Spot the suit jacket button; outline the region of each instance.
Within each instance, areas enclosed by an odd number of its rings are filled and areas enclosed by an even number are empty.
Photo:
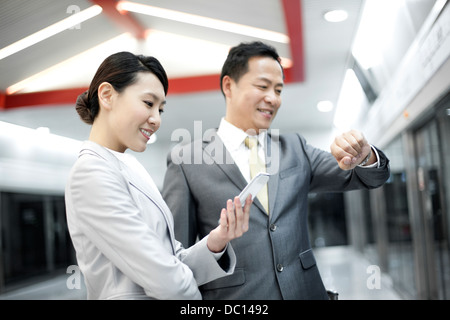
[[[285,269],[284,268],[282,264],[277,264],[277,268],[276,266],[278,272],[281,272]]]
[[[272,232],[276,230],[277,228],[278,227],[274,224],[271,224],[270,227],[270,231],[272,231]]]

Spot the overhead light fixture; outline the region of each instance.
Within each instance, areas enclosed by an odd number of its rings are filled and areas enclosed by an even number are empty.
[[[125,47],[134,52],[137,46],[137,41],[130,33],[124,33],[76,55],[68,59],[56,64],[51,67],[33,75],[21,81],[10,86],[6,90],[6,94],[11,95],[18,92],[24,93],[60,89],[74,86],[74,81],[81,87],[86,86],[85,82],[93,77],[95,71],[104,59],[113,53],[117,52]],[[80,65],[85,66],[80,69]],[[72,75],[68,79],[68,74]]]
[[[320,101],[317,105],[317,109],[321,112],[326,113],[332,111],[334,107],[334,104],[330,101]]]
[[[102,7],[95,5],[84,10],[74,14],[69,17],[62,20],[16,42],[0,50],[0,60],[5,58],[15,53],[33,45],[48,38],[61,32],[77,25],[85,21],[94,17],[102,12]]]
[[[331,10],[333,11],[329,11],[324,14],[324,19],[329,22],[334,22],[334,23],[346,21],[348,17],[348,15],[347,11],[343,10]]]
[[[281,43],[289,43],[289,37],[285,34],[264,29],[249,26],[230,22],[206,17],[158,7],[125,1],[119,1],[116,7],[119,12],[134,12],[160,18],[167,19],[180,22],[199,26],[219,30],[233,33]]]
[[[334,118],[334,123],[335,127],[342,131],[350,130],[354,125],[358,117],[359,117],[362,106],[366,98],[363,90],[355,73],[352,69],[347,69],[344,80],[338,101]]]
[[[384,52],[393,45],[393,36],[396,26],[398,14],[404,10],[402,1],[384,1],[366,0],[364,6],[358,29],[355,38],[352,49],[352,54],[361,66],[363,68],[367,70],[378,66],[382,64]]]

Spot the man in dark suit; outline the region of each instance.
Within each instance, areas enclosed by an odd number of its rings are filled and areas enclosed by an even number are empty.
[[[221,88],[226,100],[226,113],[220,124],[219,128],[202,141],[195,141],[188,145],[175,147],[169,157],[163,191],[163,195],[175,218],[175,231],[177,239],[187,246],[202,238],[217,225],[218,218],[216,214],[229,198],[238,195],[252,177],[256,162],[260,171],[266,171],[271,174],[266,190],[261,191],[253,203],[250,214],[250,229],[244,237],[231,241],[237,257],[237,263],[234,274],[214,281],[201,287],[204,299],[328,299],[310,244],[307,226],[307,192],[338,192],[364,188],[368,189],[380,187],[389,177],[389,161],[382,152],[369,144],[361,132],[353,130],[336,137],[329,153],[310,146],[300,134],[279,135],[275,130],[267,132],[280,106],[284,75],[277,52],[271,47],[259,42],[241,44],[231,49],[222,69]],[[248,138],[256,138],[253,147],[247,143]]]

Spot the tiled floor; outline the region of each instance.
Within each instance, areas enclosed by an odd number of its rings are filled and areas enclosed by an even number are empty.
[[[319,268],[325,285],[327,289],[334,290],[339,293],[339,300],[399,300],[400,298],[390,285],[389,277],[383,274],[378,274],[376,266],[371,266],[369,262],[361,255],[350,248],[345,246],[338,246],[336,247],[326,247],[314,250]],[[60,274],[50,279],[44,279],[38,283],[34,283],[0,294],[0,300],[66,300],[85,299],[86,293],[82,280],[80,289],[68,289],[73,283],[70,278],[71,273],[67,273],[63,270]]]

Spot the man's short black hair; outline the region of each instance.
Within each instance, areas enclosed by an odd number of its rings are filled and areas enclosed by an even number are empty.
[[[259,41],[247,43],[242,43],[230,49],[228,56],[223,66],[220,79],[220,87],[223,94],[222,81],[225,76],[229,76],[231,78],[235,81],[238,82],[243,75],[248,71],[248,62],[250,58],[255,57],[271,57],[275,60],[279,62],[284,76],[283,69],[280,62],[281,60],[275,48],[264,43]]]

